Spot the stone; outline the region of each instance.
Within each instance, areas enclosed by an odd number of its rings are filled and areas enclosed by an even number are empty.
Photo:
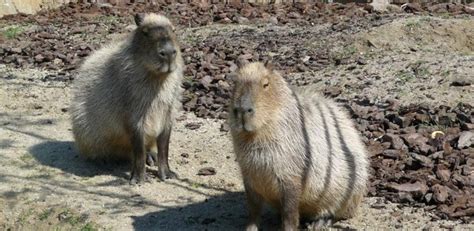
[[[432,168],[433,166],[433,161],[428,157],[414,153],[409,153],[411,157],[422,165],[422,166]]]
[[[474,142],[474,132],[470,131],[465,131],[461,133],[457,144],[457,147],[461,149],[466,148],[468,148],[472,146]]]
[[[236,17],[235,21],[240,24],[244,24],[249,23],[249,19],[245,17],[241,17],[240,15],[240,17]]]
[[[471,82],[469,80],[465,79],[460,79],[456,80],[455,79],[452,83],[451,81],[451,86],[457,87],[461,87],[470,86],[471,84]]]
[[[201,79],[199,81],[204,88],[209,89],[211,85],[212,79],[212,77],[208,75],[205,76]]]
[[[397,192],[406,192],[418,197],[423,196],[427,193],[428,189],[428,188],[426,184],[419,181],[418,181],[414,183],[406,183],[402,184],[394,183],[390,183],[388,186],[388,188],[393,190]]]
[[[388,150],[384,150],[382,154],[383,154],[383,156],[395,159],[399,159],[401,156],[401,152],[400,150],[390,149],[386,149]]]
[[[40,63],[44,61],[44,56],[40,54],[39,54],[34,57],[34,58],[37,63]]]
[[[185,123],[185,127],[190,130],[195,130],[201,127],[202,124],[197,122],[190,122],[186,124]]]
[[[388,133],[383,136],[382,139],[385,142],[390,142],[391,146],[391,148],[399,150],[408,150],[407,146],[406,146],[401,138],[397,135]]]
[[[205,167],[200,169],[199,168],[197,175],[205,176],[214,175],[216,174],[216,172],[215,168],[211,167]]]
[[[226,123],[222,123],[220,129],[221,132],[228,132],[230,129],[228,124]]]
[[[271,17],[267,20],[272,24],[278,24],[279,21],[278,21],[277,17]]]
[[[437,167],[436,174],[437,178],[441,180],[443,182],[448,182],[450,178],[451,173],[450,170],[443,165],[441,164],[440,163]]]
[[[449,195],[448,196],[448,191],[446,187],[438,184],[435,185],[431,187],[431,188],[433,192],[433,197],[436,202],[441,203],[446,201]]]

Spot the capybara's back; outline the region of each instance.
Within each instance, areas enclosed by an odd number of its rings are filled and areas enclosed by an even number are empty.
[[[110,45],[105,47],[92,54],[84,63],[81,67],[78,72],[73,90],[74,98],[71,106],[72,124],[72,129],[76,144],[81,154],[87,158],[91,159],[104,158],[120,159],[129,158],[131,146],[129,139],[126,135],[125,126],[123,117],[129,114],[122,106],[124,100],[127,100],[126,93],[128,84],[126,79],[120,78],[121,73],[110,73],[110,71],[115,69],[120,70],[117,66],[121,64],[122,59],[114,58],[118,55],[124,55],[122,50],[123,42],[118,43],[120,44]]]
[[[303,177],[306,184],[302,197],[301,213],[313,216],[332,216],[336,219],[345,219],[353,216],[365,194],[367,186],[369,161],[366,150],[359,133],[354,127],[352,122],[346,112],[333,101],[310,91],[297,93],[297,98],[300,105],[300,109],[304,116],[302,126],[303,138],[307,140],[306,153],[312,153],[303,157],[307,166],[313,166],[308,169],[307,178]]]

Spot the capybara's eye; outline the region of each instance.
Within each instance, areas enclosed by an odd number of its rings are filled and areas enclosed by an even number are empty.
[[[263,88],[267,88],[269,85],[269,83],[265,83],[264,85],[263,83]]]
[[[239,109],[235,108],[233,110],[234,115],[237,115],[238,114],[238,110]]]

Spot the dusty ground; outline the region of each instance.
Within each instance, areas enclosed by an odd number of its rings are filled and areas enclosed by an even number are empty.
[[[24,229],[62,227],[80,229],[90,227],[118,230],[144,230],[155,229],[178,230],[194,229],[231,230],[244,226],[246,217],[243,190],[228,134],[220,131],[221,121],[200,119],[189,113],[183,113],[175,128],[171,143],[171,165],[179,173],[180,179],[160,182],[154,177],[151,182],[141,186],[128,186],[128,165],[118,165],[89,163],[81,159],[74,149],[68,114],[63,110],[69,106],[70,92],[69,84],[53,81],[41,81],[50,73],[37,70],[16,70],[1,66],[1,106],[6,109],[0,116],[1,129],[1,163],[0,174],[2,183],[0,188],[2,216],[0,222],[3,228]],[[379,198],[366,198],[360,216],[348,221],[338,223],[337,227],[395,229],[402,228],[454,227],[462,229],[474,228],[474,225],[459,225],[452,221],[431,222],[430,213],[420,208],[400,208]],[[218,173],[213,176],[196,176],[200,167],[214,167]],[[264,222],[268,228],[277,225],[276,213],[266,212]],[[184,125],[191,122],[202,124],[199,129],[190,130]],[[154,169],[149,168],[152,178]]]
[[[0,65],[0,221],[0,228],[13,230],[56,229],[92,230],[96,229],[119,230],[149,230],[153,229],[176,230],[234,230],[243,228],[246,220],[245,200],[228,133],[220,131],[222,120],[196,118],[192,113],[182,113],[173,131],[171,146],[171,165],[181,178],[160,183],[154,176],[152,167],[148,169],[153,181],[141,186],[128,186],[129,169],[127,165],[91,163],[81,159],[74,148],[67,109],[71,98],[70,91],[71,82],[57,77],[59,73],[37,69],[18,69],[8,65]],[[473,86],[455,87],[450,85],[456,78],[473,82],[474,64],[474,21],[473,17],[449,18],[412,16],[404,17],[369,30],[358,31],[351,36],[352,47],[343,42],[331,48],[333,53],[345,56],[364,58],[361,64],[330,65],[319,70],[311,70],[289,76],[289,81],[306,81],[320,87],[334,86],[341,89],[340,98],[352,98],[359,95],[369,97],[377,101],[389,97],[397,98],[403,103],[414,101],[426,103],[430,105],[466,103],[474,103]],[[474,229],[474,222],[466,224],[451,220],[432,221],[431,213],[422,208],[400,206],[388,202],[381,198],[366,198],[359,216],[336,224],[340,228],[371,229],[411,229],[438,228]],[[332,26],[324,24],[303,29],[293,26],[272,25],[248,26],[209,26],[183,32],[184,38],[201,39],[237,34],[249,27],[260,33],[271,31],[277,34],[322,33]],[[268,209],[263,220],[265,229],[274,229],[278,224],[277,214]],[[218,174],[210,176],[197,176],[198,169],[213,166]],[[189,123],[197,123],[202,126],[193,131],[184,126]],[[314,40],[310,45],[317,47],[323,45]],[[281,53],[287,52],[283,46]]]

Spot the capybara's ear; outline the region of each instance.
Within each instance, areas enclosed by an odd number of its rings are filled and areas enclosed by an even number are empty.
[[[239,58],[236,60],[236,64],[239,69],[243,67],[247,64],[249,63],[249,61],[243,58]]]
[[[237,80],[238,76],[238,73],[236,72],[232,72],[234,73],[230,73],[226,75],[226,79],[230,82],[233,83]]]
[[[137,26],[140,26],[143,22],[145,17],[145,13],[137,13],[134,17],[135,22]]]

